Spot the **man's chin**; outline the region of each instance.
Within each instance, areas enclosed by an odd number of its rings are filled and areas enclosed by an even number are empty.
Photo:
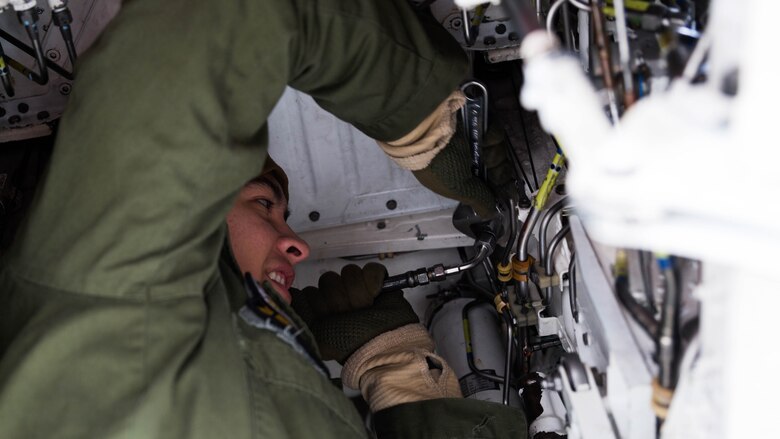
[[[274,291],[278,294],[280,298],[288,304],[292,303],[292,298],[289,290],[282,285],[273,280],[267,279],[266,281],[271,285]]]

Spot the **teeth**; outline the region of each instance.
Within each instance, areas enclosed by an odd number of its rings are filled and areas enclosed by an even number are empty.
[[[284,275],[279,272],[274,271],[269,273],[268,276],[270,279],[278,283],[283,286],[286,285],[286,280]]]

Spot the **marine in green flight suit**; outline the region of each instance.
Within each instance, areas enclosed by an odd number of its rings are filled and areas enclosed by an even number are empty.
[[[269,0],[214,1],[198,0],[135,0],[124,3],[122,12],[80,62],[77,81],[61,126],[50,168],[26,224],[3,263],[0,279],[0,438],[70,437],[79,438],[243,438],[366,437],[365,429],[350,402],[309,361],[271,331],[248,327],[235,311],[245,293],[238,273],[222,255],[226,232],[225,217],[242,185],[261,171],[267,144],[265,120],[287,84],[312,95],[322,107],[379,140],[395,140],[414,128],[454,89],[466,71],[463,54],[444,32],[434,26],[423,26],[405,1]],[[525,434],[521,412],[469,400],[432,400],[392,407],[376,415],[381,437],[484,437]]]

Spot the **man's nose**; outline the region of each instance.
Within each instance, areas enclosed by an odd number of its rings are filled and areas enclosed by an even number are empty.
[[[310,251],[308,244],[297,235],[291,231],[288,233],[281,237],[277,242],[277,247],[285,256],[292,265],[296,264],[308,258]]]

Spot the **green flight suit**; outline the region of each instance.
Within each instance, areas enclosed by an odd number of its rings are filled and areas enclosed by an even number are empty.
[[[252,438],[365,437],[366,433],[351,403],[301,356],[270,331],[251,328],[234,312],[244,294],[237,277],[217,265],[225,234],[224,218],[242,184],[259,173],[267,150],[266,118],[287,84],[312,95],[321,106],[375,138],[388,141],[402,136],[432,111],[463,77],[466,64],[458,47],[436,26],[424,27],[404,0],[132,0],[82,59],[48,173],[27,220],[0,272],[0,438]],[[521,412],[468,400],[439,400],[394,407],[377,415],[378,429],[385,437],[485,437],[526,433]]]

